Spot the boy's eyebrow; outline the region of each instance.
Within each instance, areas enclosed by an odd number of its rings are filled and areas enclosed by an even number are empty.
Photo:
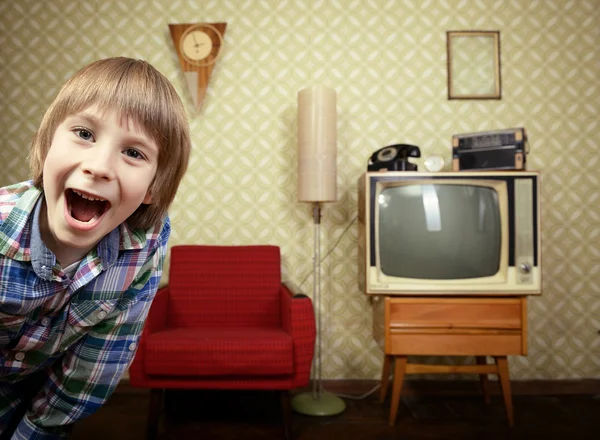
[[[153,139],[145,134],[138,123],[131,124],[132,119],[123,117],[121,120],[121,125],[125,125],[129,133],[129,137],[135,142],[140,144],[153,151],[158,152],[158,146]],[[93,125],[102,124],[102,118],[95,115],[84,110],[84,111],[71,115],[70,118],[80,118],[86,120]]]
[[[101,121],[102,120],[93,114],[82,111],[83,112],[76,113],[69,116],[71,118],[80,118],[85,119],[92,123],[100,123]]]

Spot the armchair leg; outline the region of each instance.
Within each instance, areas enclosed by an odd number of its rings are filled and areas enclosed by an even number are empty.
[[[157,440],[158,430],[160,409],[162,401],[163,395],[163,389],[150,389],[150,399],[148,415],[147,426],[147,440]]]
[[[284,439],[287,440],[293,440],[292,417],[292,411],[290,401],[289,393],[286,389],[280,392],[280,396],[282,412],[283,419]]]

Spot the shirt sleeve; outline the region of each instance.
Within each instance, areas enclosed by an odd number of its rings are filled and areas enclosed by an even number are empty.
[[[97,324],[84,336],[67,350],[61,359],[54,363],[43,387],[33,400],[31,409],[25,415],[13,435],[12,440],[50,440],[66,438],[71,424],[90,415],[100,408],[109,398],[133,359],[149,308],[158,288],[167,247],[169,228],[167,227],[159,234],[157,248],[146,260],[134,281],[122,296],[122,305],[102,321]]]

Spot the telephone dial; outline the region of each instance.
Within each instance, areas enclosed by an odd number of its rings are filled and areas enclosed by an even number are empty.
[[[417,165],[408,161],[409,157],[417,158],[422,157],[418,146],[406,144],[396,144],[384,147],[374,152],[369,159],[368,167],[368,171],[378,171],[382,170],[393,171],[417,171]]]

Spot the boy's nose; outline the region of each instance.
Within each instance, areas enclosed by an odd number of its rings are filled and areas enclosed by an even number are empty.
[[[82,165],[83,171],[86,174],[96,179],[109,180],[113,180],[115,177],[115,165],[113,156],[114,152],[106,151],[110,149],[95,148],[97,149],[92,149]]]

